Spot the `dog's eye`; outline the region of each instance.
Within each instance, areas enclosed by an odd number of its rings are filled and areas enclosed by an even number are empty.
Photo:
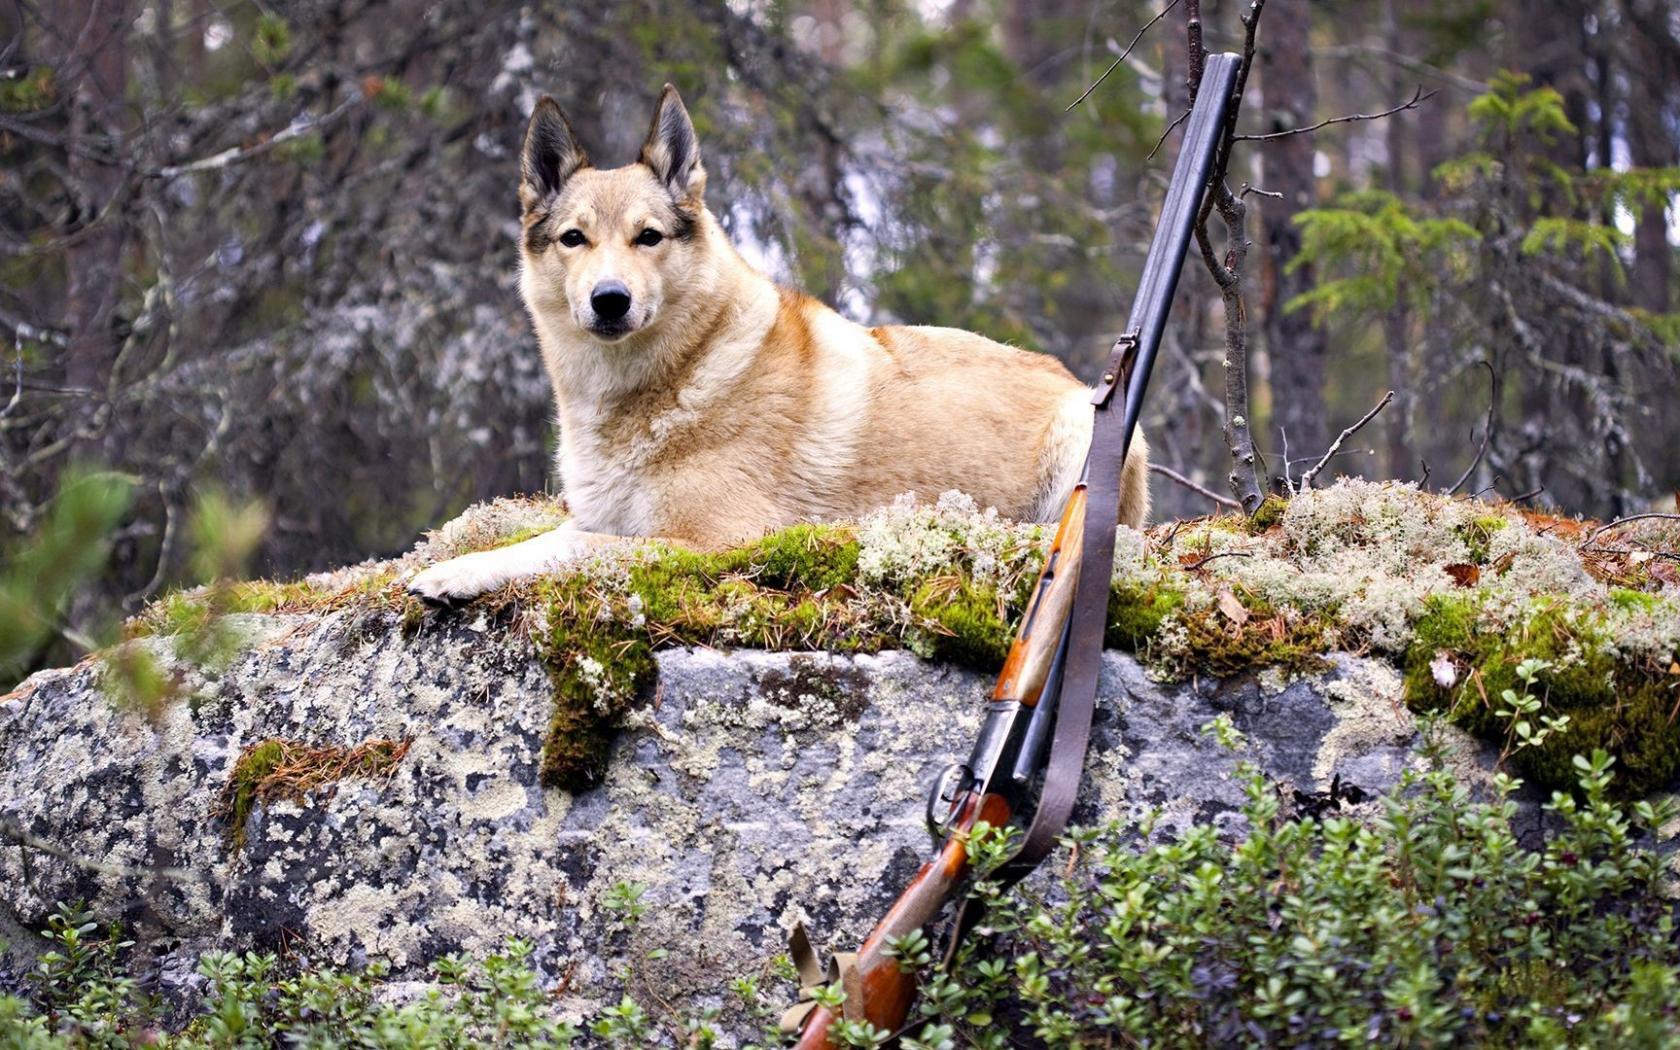
[[[561,234],[559,238],[560,243],[568,248],[581,246],[586,242],[586,236],[579,230],[574,228],[566,231]]]
[[[662,241],[663,236],[657,229],[647,228],[641,231],[635,239],[635,243],[642,246],[653,246],[658,244]]]

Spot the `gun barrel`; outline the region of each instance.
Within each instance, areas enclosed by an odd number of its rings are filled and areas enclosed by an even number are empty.
[[[1032,869],[1059,836],[1073,807],[1085,755],[1100,668],[1103,619],[1108,602],[1121,473],[1198,212],[1219,150],[1241,60],[1236,54],[1210,55],[1125,333],[1117,347],[1114,368],[1092,398],[1097,410],[1085,481],[1071,495],[1050,556],[999,679],[987,723],[965,773],[966,789],[953,786],[947,831],[938,856],[922,869],[862,945],[855,966],[844,979],[847,1017],[855,1016],[893,1032],[905,1022],[915,983],[886,949],[889,940],[924,926],[958,893],[969,869],[966,832],[981,820],[999,827],[1017,813],[1023,784],[1043,767],[1045,775],[1021,847],[999,876],[1016,879]],[[832,1047],[829,1030],[841,1017],[821,1006],[806,1016],[797,1045],[808,1050]],[[1123,415],[1110,407],[1123,349],[1135,353],[1126,386]],[[997,767],[1013,758],[1014,784],[992,786]]]
[[[1144,396],[1166,324],[1189,243],[1218,151],[1212,144],[1223,136],[1230,96],[1240,70],[1241,58],[1233,53],[1209,55],[1202,79],[1202,91],[1211,93],[1207,105],[1196,105],[1182,139],[1181,151],[1146,259],[1126,331],[1136,333],[1139,353],[1125,394],[1124,439],[1128,445],[1142,411]]]

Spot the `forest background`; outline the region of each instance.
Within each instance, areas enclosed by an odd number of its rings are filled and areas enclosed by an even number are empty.
[[[864,322],[955,325],[1053,354],[1090,380],[1123,324],[1187,107],[1186,14],[1197,6],[1209,49],[1241,49],[1249,1],[1036,0],[520,3],[492,0],[16,0],[0,8],[0,549],[0,582],[36,588],[46,565],[63,571],[50,627],[0,652],[0,687],[32,668],[73,658],[160,591],[201,577],[193,529],[244,529],[254,570],[285,577],[397,551],[474,500],[553,486],[551,397],[516,290],[517,148],[535,98],[555,94],[597,159],[631,161],[661,83],[677,83],[701,133],[711,204],[751,262]],[[1226,410],[1227,323],[1211,270],[1192,258],[1159,363],[1146,425],[1158,464],[1224,499],[1233,496],[1229,423],[1251,433],[1261,487],[1287,488],[1386,393],[1395,397],[1324,469],[1611,516],[1664,507],[1680,484],[1675,196],[1680,187],[1680,4],[1673,0],[1271,0],[1265,7],[1227,184],[1248,208],[1242,281],[1250,401],[1243,419]],[[116,472],[122,497],[83,500],[81,527],[110,536],[87,584],[38,537],[58,531],[63,552],[82,551],[59,491],[82,465]],[[1215,501],[1164,474],[1154,478],[1158,519],[1208,512]],[[1125,61],[1083,96],[1163,9]]]

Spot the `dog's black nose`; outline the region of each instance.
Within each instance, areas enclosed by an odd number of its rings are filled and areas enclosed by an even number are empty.
[[[628,313],[631,303],[631,297],[629,291],[621,282],[614,280],[600,282],[594,289],[591,296],[591,305],[594,312],[600,320],[615,321],[620,320]]]

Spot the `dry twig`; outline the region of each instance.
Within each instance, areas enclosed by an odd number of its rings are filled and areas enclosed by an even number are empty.
[[[1148,30],[1161,20],[1176,7],[1180,0],[1171,0],[1168,5],[1159,12],[1139,30],[1124,50],[1098,78],[1077,98],[1065,108],[1064,112],[1068,112],[1087,99],[1127,58]]]
[[[1466,483],[1486,453],[1491,435],[1491,429],[1498,400],[1498,389],[1497,374],[1490,363],[1483,361],[1481,364],[1488,369],[1490,377],[1490,402],[1481,443],[1474,458],[1464,472],[1443,495],[1452,495]]]
[[[1353,425],[1343,430],[1325,454],[1319,459],[1317,463],[1302,475],[1299,484],[1299,489],[1303,491],[1311,487],[1312,482],[1318,473],[1338,452],[1343,442],[1374,419],[1393,399],[1395,393],[1391,390],[1386,393],[1373,409]]]
[[[1263,134],[1243,134],[1234,136],[1239,141],[1265,141],[1283,138],[1295,135],[1311,133],[1329,126],[1337,124],[1381,119],[1408,110],[1415,108],[1436,95],[1438,91],[1433,89],[1426,93],[1420,84],[1411,99],[1382,112],[1371,114],[1353,114],[1327,119],[1312,125]]]
[[[220,169],[255,158],[288,141],[322,131],[363,101],[362,96],[356,94],[320,118],[299,117],[268,139],[247,147],[233,147],[211,156],[187,163],[166,166],[149,173],[152,177],[168,179],[184,174]]]
[[[1680,514],[1652,512],[1632,515],[1620,518],[1600,526],[1587,536],[1579,545],[1580,549],[1585,549],[1601,534],[1629,523],[1642,520],[1652,520],[1656,519],[1680,521]]]
[[[1159,463],[1149,463],[1150,470],[1226,508],[1237,510],[1241,509],[1241,503],[1230,497],[1221,495],[1197,483],[1175,470]]]

